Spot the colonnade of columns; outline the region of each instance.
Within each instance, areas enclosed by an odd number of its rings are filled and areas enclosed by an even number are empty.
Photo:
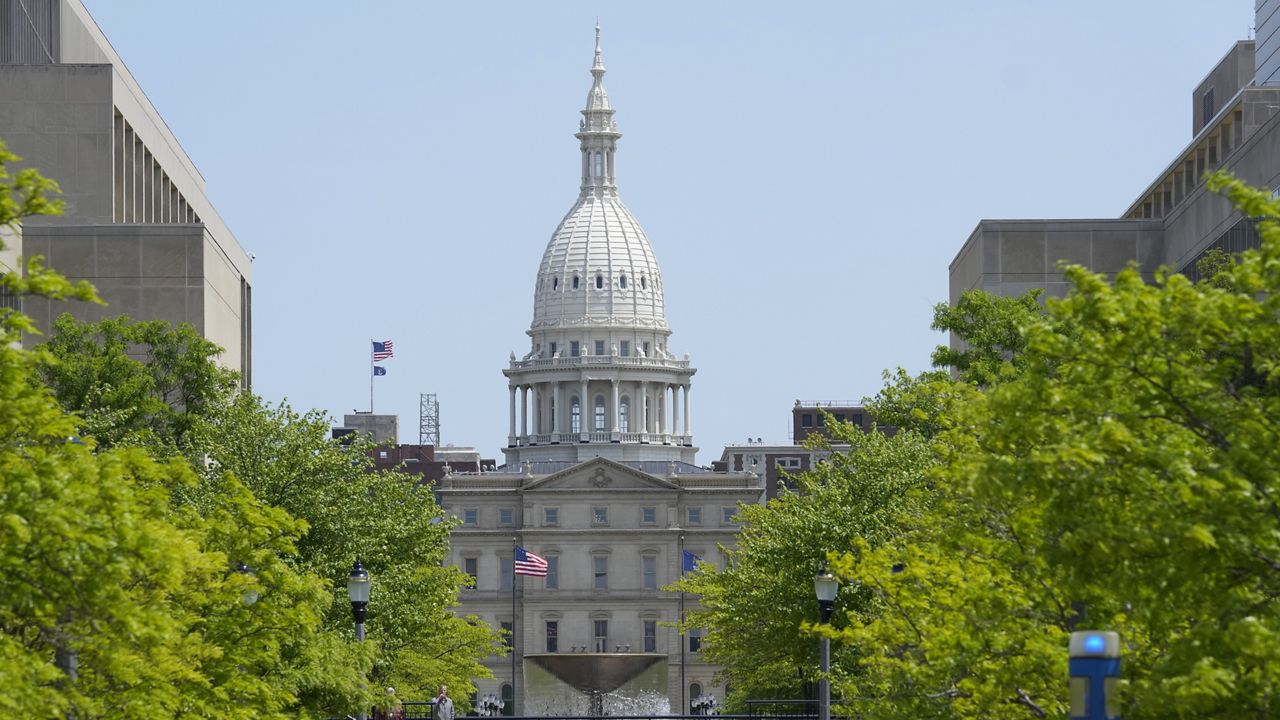
[[[677,383],[620,380],[615,378],[608,381],[611,386],[609,394],[598,390],[591,394],[588,380],[509,384],[509,445],[526,444],[528,436],[552,435],[555,443],[563,434],[611,433],[617,441],[620,434],[692,435],[690,400],[691,382]],[[604,398],[603,427],[598,424],[596,397]],[[577,424],[573,423],[575,397],[577,401]]]

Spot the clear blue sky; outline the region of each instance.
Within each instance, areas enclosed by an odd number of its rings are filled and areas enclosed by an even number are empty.
[[[619,113],[619,192],[646,230],[663,269],[672,351],[694,360],[693,418],[700,463],[717,459],[724,444],[756,437],[786,442],[793,400],[859,399],[876,392],[884,368],[925,369],[931,349],[945,338],[928,330],[933,305],[947,298],[947,266],[980,218],[1112,217],[1119,214],[1191,138],[1191,90],[1235,40],[1245,38],[1254,16],[1251,0],[1041,0],[790,3],[728,2],[310,2],[85,0],[96,19],[204,175],[213,202],[248,251],[255,253],[254,389],[269,399],[340,413],[368,408],[369,338],[393,338],[397,354],[377,383],[377,410],[400,413],[402,441],[417,442],[418,392],[439,393],[444,442],[474,446],[499,459],[507,429],[506,357],[526,353],[536,267],[549,236],[577,196],[577,124],[588,86],[595,17],[601,17],[607,88]]]

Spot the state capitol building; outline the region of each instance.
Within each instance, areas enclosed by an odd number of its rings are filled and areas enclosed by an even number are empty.
[[[579,196],[549,240],[536,273],[529,349],[523,357],[511,356],[505,369],[510,397],[506,464],[485,473],[448,473],[436,486],[442,507],[461,521],[452,536],[451,561],[476,579],[474,588],[463,591],[459,610],[512,632],[512,655],[487,660],[494,677],[476,681],[479,695],[495,694],[504,701],[503,714],[538,715],[570,709],[581,676],[615,675],[618,687],[599,687],[605,711],[637,708],[619,704],[643,696],[646,710],[686,712],[694,697],[725,695],[712,678],[718,668],[700,661],[698,632],[681,635],[675,626],[683,604],[696,601],[661,589],[680,578],[685,550],[716,566],[724,566],[719,547],[734,544],[738,504],[762,502],[765,481],[754,469],[716,472],[694,464],[691,393],[694,370],[686,353],[679,357],[669,346],[662,277],[655,252],[639,223],[619,198],[617,186],[619,132],[605,82],[598,26],[591,84],[576,134],[581,155]],[[513,575],[515,546],[546,558],[546,578]]]

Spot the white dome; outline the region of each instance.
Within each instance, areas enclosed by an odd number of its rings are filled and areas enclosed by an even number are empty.
[[[654,253],[641,227],[619,198],[615,194],[587,192],[578,200],[552,236],[540,264],[535,294],[534,315],[531,330],[581,326],[634,327],[667,331],[661,276]]]

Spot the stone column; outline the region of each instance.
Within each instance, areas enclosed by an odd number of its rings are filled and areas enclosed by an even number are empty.
[[[690,400],[691,383],[689,383],[684,386],[684,409],[685,431],[684,433],[687,437],[692,435]]]
[[[579,432],[581,435],[580,440],[586,440],[585,432],[588,432],[587,415],[586,410],[588,402],[588,395],[589,391],[588,380],[584,378],[581,381],[581,390],[579,400]]]
[[[560,417],[563,412],[563,407],[561,395],[561,381],[556,381],[552,383],[551,413],[552,411],[552,433],[557,436],[561,431],[561,422]],[[553,442],[559,442],[559,437],[553,437]]]
[[[681,385],[671,385],[672,405],[672,432],[675,436],[681,434],[680,429],[680,395]]]
[[[521,437],[527,438],[528,434],[528,391],[529,389],[527,385],[520,385],[521,406],[520,431]]]
[[[611,427],[610,431],[614,436],[613,440],[620,440],[617,436],[619,432],[619,381],[616,376],[611,380],[612,400],[612,404],[610,412],[611,420]]]
[[[658,412],[657,419],[658,426],[656,431],[661,435],[666,433],[666,414],[667,410],[666,401],[667,385],[660,383],[655,385],[657,400],[657,408]]]
[[[516,424],[516,387],[514,384],[509,386],[510,401],[509,416],[509,446],[514,446],[515,442]]]

